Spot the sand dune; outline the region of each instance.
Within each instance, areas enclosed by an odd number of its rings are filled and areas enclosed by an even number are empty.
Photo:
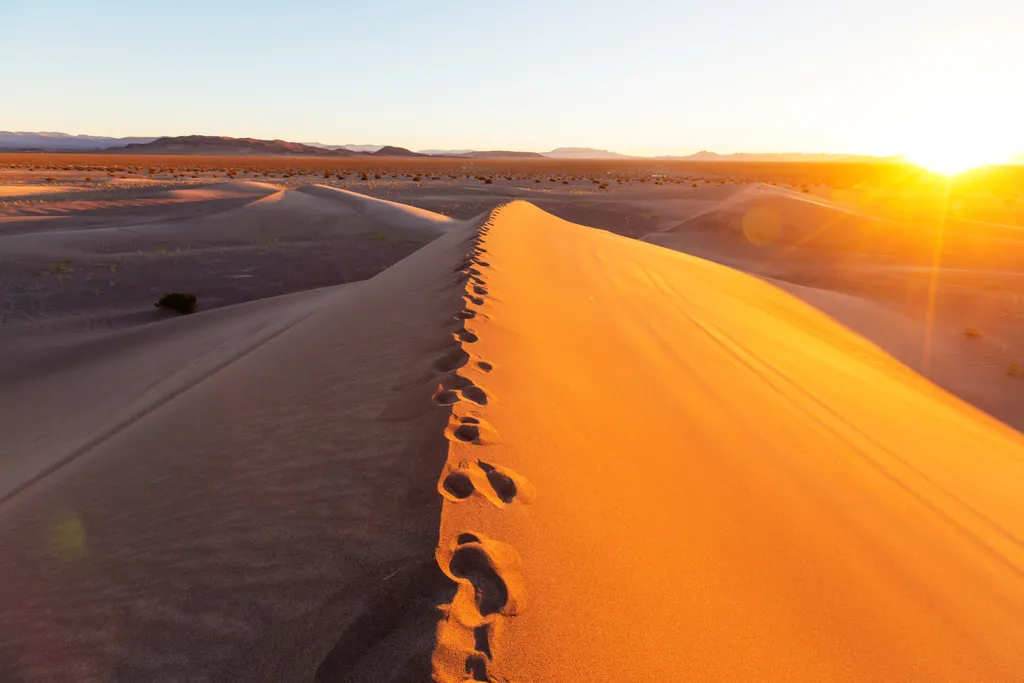
[[[331,189],[285,190],[259,183],[238,181],[195,188],[161,191],[145,200],[128,200],[108,212],[70,209],[65,217],[41,230],[32,222],[11,223],[0,234],[0,253],[10,288],[20,280],[26,283],[0,310],[0,350],[5,338],[33,339],[68,330],[87,332],[130,326],[158,318],[151,304],[166,291],[184,290],[196,293],[204,309],[371,277],[453,227],[465,224],[438,214],[365,197],[357,201]],[[60,278],[46,273],[63,262]]]
[[[734,257],[781,260],[791,256],[796,249],[813,249],[822,263],[833,264],[870,258],[873,263],[889,261],[930,266],[937,257],[945,267],[1015,268],[1024,263],[1024,242],[1020,227],[938,216],[910,221],[887,215],[876,207],[853,206],[786,189],[759,184],[740,191],[669,229],[648,235],[644,241],[687,251],[719,248],[726,243],[735,250]]]
[[[375,198],[341,189],[320,185],[301,187],[301,191],[319,197],[331,199],[340,202],[372,220],[379,221],[392,226],[413,229],[432,230],[438,232],[459,224],[456,220],[443,215],[415,207]]]
[[[213,680],[222,681],[596,681],[601,680],[1012,681],[1024,670],[1024,437],[946,392],[822,312],[763,279],[678,252],[562,221],[525,202],[513,202],[476,221],[452,221],[324,188],[269,194],[232,211],[269,225],[287,214],[321,216],[337,204],[338,231],[354,216],[425,236],[426,246],[366,282],[273,298],[87,339],[74,337],[0,360],[0,433],[12,436],[0,509],[0,679],[7,681]],[[817,302],[823,308],[872,318],[857,299]]]
[[[1023,509],[1019,494],[1024,481],[1024,438],[942,391],[804,303],[759,280],[702,260],[559,221],[519,202],[500,210],[483,240],[482,302],[474,305],[472,356],[494,365],[481,384],[487,403],[456,402],[452,425],[472,424],[468,434],[455,425],[447,472],[460,471],[474,486],[456,482],[443,507],[439,555],[452,575],[477,586],[452,602],[435,659],[442,680],[462,680],[466,665],[499,680],[1012,680],[1024,669]],[[518,475],[528,479],[535,494],[528,505],[512,495]],[[491,467],[519,473],[496,478],[507,494],[493,484]],[[484,639],[491,657],[479,654]]]
[[[646,241],[689,253],[785,283],[789,290],[884,347],[890,353],[944,387],[1018,429],[1024,429],[1024,406],[1017,383],[1007,381],[1008,368],[1024,359],[1024,326],[1020,326],[1024,281],[1019,274],[1024,264],[1024,233],[1017,227],[954,219],[919,218],[915,220],[882,215],[875,208],[851,206],[778,188],[754,185],[668,230],[643,237]],[[981,338],[966,338],[966,330],[975,330]]]
[[[433,559],[440,501],[434,484],[445,457],[444,413],[431,403],[431,383],[413,379],[458,347],[451,333],[460,327],[461,284],[452,272],[466,252],[464,228],[440,239],[371,281],[168,321],[55,355],[44,354],[0,387],[0,414],[16,451],[2,465],[19,494],[3,502],[0,538],[6,560],[0,564],[0,678],[6,681],[215,680],[263,681],[309,680],[331,650],[335,663],[385,658],[390,671],[400,671],[406,658],[413,669],[428,674],[434,617],[431,601],[424,602],[419,627],[408,631],[422,646],[391,652],[373,629],[385,618],[390,632],[416,625],[416,596],[442,577]],[[374,608],[382,595],[396,600],[391,617]],[[360,631],[336,650],[335,643],[351,628]]]

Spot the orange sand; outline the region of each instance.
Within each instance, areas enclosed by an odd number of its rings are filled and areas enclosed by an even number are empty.
[[[927,382],[872,345],[792,296],[756,278],[693,257],[561,221],[520,201],[499,210],[484,233],[467,288],[476,299],[463,348],[471,357],[459,372],[486,395],[486,402],[457,399],[449,429],[450,451],[440,488],[444,495],[438,559],[460,586],[439,627],[434,674],[444,682],[486,673],[490,680],[545,681],[866,681],[1010,681],[1024,673],[1024,437]]]

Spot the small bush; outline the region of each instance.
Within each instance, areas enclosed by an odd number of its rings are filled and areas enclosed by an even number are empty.
[[[189,314],[194,313],[197,307],[197,298],[194,294],[181,292],[169,292],[162,297],[154,304],[158,308],[167,308],[182,314]]]

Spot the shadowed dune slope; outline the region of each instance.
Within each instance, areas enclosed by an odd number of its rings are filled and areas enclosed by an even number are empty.
[[[5,276],[0,283],[7,296],[0,310],[0,352],[9,351],[9,345],[47,343],[63,332],[92,333],[149,322],[159,318],[151,303],[167,291],[184,290],[197,294],[202,308],[214,308],[262,298],[370,278],[454,227],[467,224],[412,207],[404,208],[367,197],[339,202],[333,189],[321,194],[238,181],[205,187],[166,191],[161,203],[110,209],[120,217],[107,223],[97,223],[92,211],[71,212],[52,230],[0,233],[0,266]],[[57,278],[46,275],[56,264],[68,271]],[[181,215],[182,206],[193,206],[186,216]]]
[[[458,400],[448,428],[452,446],[438,489],[444,497],[438,555],[442,568],[461,584],[438,631],[434,662],[437,678],[447,681],[485,674],[489,680],[912,681],[1016,680],[1024,667],[1024,438],[922,378],[876,347],[798,299],[757,278],[707,261],[562,221],[518,201],[497,211],[483,237],[471,338],[462,348],[492,371],[472,379],[487,401]]]
[[[422,680],[429,677],[434,622],[433,589],[444,580],[433,558],[441,506],[434,483],[446,457],[445,412],[430,401],[436,363],[457,350],[463,283],[454,270],[464,257],[472,230],[469,225],[450,232],[369,281],[196,314],[23,358],[27,368],[8,363],[0,387],[0,430],[4,435],[4,498],[0,511],[0,681],[310,681],[329,652],[337,673],[362,666],[388,672],[375,680]]]
[[[0,362],[0,433],[5,435],[0,540],[0,680],[91,682],[169,680],[270,682],[437,681],[865,681],[1013,681],[1024,668],[1024,437],[945,392],[845,327],[766,281],[698,258],[560,220],[525,202],[512,202],[477,222],[453,223],[428,245],[366,282],[263,300],[45,348]],[[252,210],[327,201],[316,192],[270,195]]]

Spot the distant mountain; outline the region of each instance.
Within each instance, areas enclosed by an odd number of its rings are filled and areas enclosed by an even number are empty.
[[[120,138],[84,135],[73,135],[57,132],[20,132],[0,131],[0,150],[13,150],[26,149],[52,151],[86,151],[119,147],[125,147],[130,144],[147,143],[157,139],[153,137],[130,137]]]
[[[307,144],[312,147],[322,147],[326,150],[347,150],[350,152],[361,152],[372,153],[376,152],[385,145],[381,144],[325,144],[322,142],[300,142],[300,144]]]
[[[572,147],[561,147],[542,154],[541,156],[559,159],[619,159],[636,158],[610,151],[592,148]]]
[[[424,156],[406,148],[387,145],[372,153],[375,156],[394,156],[413,157]]]
[[[303,142],[299,144],[331,150],[337,150],[341,149],[356,152],[374,153],[384,145],[354,144],[327,144],[316,142]]]
[[[743,153],[721,154],[705,151],[686,156],[659,156],[655,159],[670,160],[720,162],[862,162],[877,163],[883,161],[898,161],[898,157],[879,157],[860,155],[801,153]]]
[[[470,154],[475,152],[475,150],[469,149],[442,150],[440,149],[429,149],[427,150],[419,150],[419,153],[430,156],[461,156]]]
[[[431,150],[423,150],[418,153],[430,156],[470,158],[544,158],[543,154],[532,152],[513,151],[501,150],[441,150],[433,149]]]
[[[356,152],[375,153],[384,147],[384,145],[360,144],[347,144],[339,147],[335,147],[335,149],[341,148]]]
[[[144,144],[129,144],[118,152],[145,154],[198,155],[255,155],[330,156],[345,157],[362,155],[345,149],[333,150],[280,140],[261,140],[250,138],[235,138],[219,136],[191,135],[174,137],[162,137]]]
[[[466,153],[455,155],[454,156],[465,158],[546,158],[543,154],[532,152],[494,150],[492,151],[473,151]]]

